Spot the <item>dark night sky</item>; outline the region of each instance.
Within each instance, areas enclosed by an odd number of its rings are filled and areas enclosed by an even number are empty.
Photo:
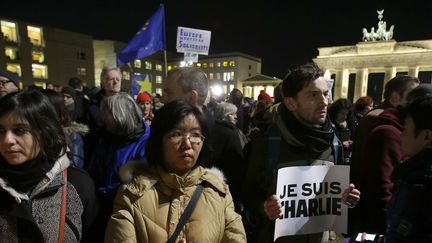
[[[376,10],[385,9],[384,18],[388,27],[395,24],[394,39],[398,41],[432,39],[432,0],[393,1],[383,0],[325,0],[313,1],[309,0],[285,1],[267,0],[232,1],[223,0],[215,1],[197,0],[193,1],[165,0],[167,34],[167,47],[169,52],[175,52],[175,46],[177,26],[181,26],[208,30],[212,31],[210,54],[214,53],[240,51],[261,58],[263,62],[262,73],[271,76],[283,77],[288,69],[309,61],[318,55],[317,47],[344,45],[353,45],[362,40],[362,27],[370,28],[377,25],[378,20]],[[26,21],[93,35],[97,39],[112,39],[127,42],[138,30],[159,6],[160,1],[152,0],[130,1],[95,1],[73,0],[56,2],[40,0],[31,2],[23,1],[3,2],[0,11],[0,16],[20,19]]]

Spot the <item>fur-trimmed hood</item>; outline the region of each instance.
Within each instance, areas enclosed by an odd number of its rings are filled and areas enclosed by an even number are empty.
[[[122,166],[119,174],[123,183],[125,183],[131,192],[137,195],[142,195],[147,190],[154,186],[158,181],[163,180],[162,177],[166,179],[174,176],[178,178],[173,181],[183,181],[183,178],[173,173],[169,173],[159,166],[149,166],[145,160],[133,160]],[[225,176],[221,170],[215,167],[205,168],[198,166],[193,168],[190,175],[194,177],[198,175],[199,177],[199,181],[203,182],[204,181],[211,185],[221,193],[225,194],[229,191]]]
[[[148,164],[146,160],[132,160],[130,161],[129,161],[120,168],[120,172],[119,173],[120,178],[123,183],[127,183],[131,181],[135,176],[139,174],[139,172],[148,167]],[[215,167],[210,167],[212,168],[204,168],[207,172],[211,173],[221,180],[221,181],[226,182],[227,180],[224,174],[219,168]]]
[[[41,193],[45,189],[55,180],[57,175],[69,167],[70,161],[66,154],[63,154],[54,164],[50,171],[47,172],[44,177],[29,194],[23,193],[17,191],[9,185],[6,179],[0,177],[0,188],[5,191],[9,193],[19,204],[23,200],[28,200],[33,198]]]
[[[63,130],[66,136],[71,136],[69,135],[73,133],[71,132],[75,132],[81,135],[81,136],[85,136],[89,131],[89,129],[87,125],[75,122],[72,122],[70,126],[67,126],[63,127]]]

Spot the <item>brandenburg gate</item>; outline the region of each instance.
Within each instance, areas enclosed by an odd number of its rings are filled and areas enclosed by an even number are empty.
[[[369,76],[375,73],[384,73],[383,87],[391,78],[396,76],[398,73],[402,73],[418,77],[420,72],[428,72],[432,73],[432,40],[428,40],[408,41],[398,42],[392,39],[394,25],[387,31],[385,21],[382,21],[382,15],[384,11],[377,11],[379,20],[377,31],[372,27],[369,33],[364,27],[363,32],[363,41],[351,46],[324,47],[318,48],[319,54],[314,61],[321,69],[325,71],[324,78],[329,79],[334,78],[334,87],[333,100],[340,98],[348,98],[348,90],[354,88],[353,101],[356,101],[359,97],[368,95],[368,86]],[[350,83],[350,77],[355,76],[354,83],[354,87],[349,87]],[[429,77],[428,80],[420,80],[423,82],[432,83]],[[379,94],[380,99],[383,94]]]

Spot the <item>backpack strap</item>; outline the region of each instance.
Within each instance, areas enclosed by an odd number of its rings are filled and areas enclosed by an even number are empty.
[[[58,239],[58,243],[62,243],[64,240],[64,234],[65,226],[67,202],[67,167],[63,172],[64,184],[62,188],[61,207],[60,215],[59,230]]]
[[[200,183],[200,185],[198,185],[191,199],[186,207],[186,208],[180,218],[176,228],[174,232],[170,238],[168,239],[167,243],[174,243],[178,236],[180,232],[183,228],[187,221],[190,217],[202,192],[203,191],[203,187]]]
[[[270,125],[267,131],[268,132],[267,155],[267,159],[266,168],[264,171],[265,175],[264,176],[266,185],[270,185],[272,181],[273,175],[275,171],[276,167],[279,157],[281,140],[281,136],[280,131],[276,124],[271,124],[273,125]]]

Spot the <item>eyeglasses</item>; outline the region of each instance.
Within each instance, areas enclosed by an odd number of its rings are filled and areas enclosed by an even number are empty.
[[[12,82],[11,80],[0,80],[0,85],[5,86],[7,85],[5,84]]]
[[[179,132],[174,132],[168,135],[170,141],[175,144],[179,144],[184,141],[185,138],[188,139],[191,144],[196,145],[197,145],[204,141],[205,137],[202,134],[198,133],[187,134],[183,134]]]

